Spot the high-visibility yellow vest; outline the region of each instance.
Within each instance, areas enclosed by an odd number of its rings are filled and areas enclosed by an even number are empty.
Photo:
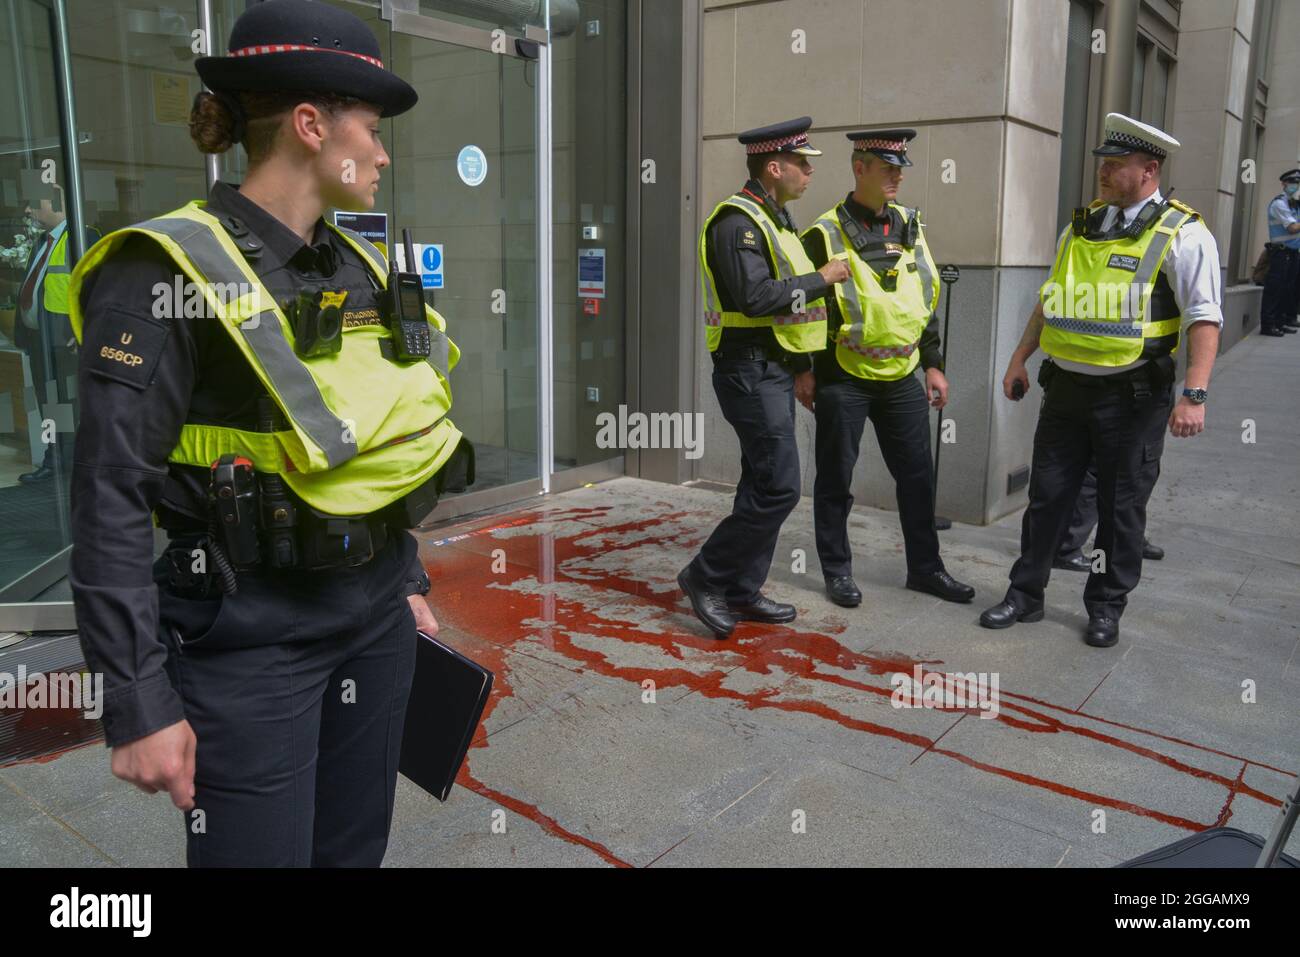
[[[1167,209],[1137,237],[1098,238],[1068,230],[1060,243],[1051,275],[1040,291],[1045,323],[1039,343],[1049,356],[1104,367],[1124,366],[1144,358],[1157,358],[1177,351],[1182,319],[1171,296],[1155,298],[1156,279],[1178,230],[1200,216],[1195,210],[1171,199]],[[1090,208],[1095,211],[1105,205],[1098,200]]]
[[[69,313],[68,302],[71,267],[67,262],[67,254],[69,233],[66,228],[55,244],[46,264],[43,284],[43,306],[48,312],[65,315]]]
[[[294,492],[315,509],[339,516],[365,515],[380,510],[427,482],[449,459],[463,436],[447,417],[452,396],[447,376],[459,360],[459,351],[446,335],[444,318],[425,306],[435,353],[429,361],[395,362],[383,357],[378,340],[392,337],[386,326],[368,325],[343,331],[344,347],[337,353],[303,360],[295,351],[293,330],[277,303],[203,201],[196,201],[161,217],[119,230],[101,239],[85,254],[72,273],[69,303],[74,334],[83,340],[81,288],[87,277],[133,233],[156,241],[204,296],[211,316],[220,322],[283,413],[289,429],[268,434],[187,422],[169,460],[177,464],[207,467],[229,452],[249,458],[258,471],[277,473]],[[383,289],[388,274],[384,254],[357,233],[330,226],[369,266]]]
[[[776,222],[764,205],[742,194],[736,194],[720,203],[706,221],[700,237],[699,249],[707,345],[711,353],[720,347],[723,328],[772,328],[780,345],[789,352],[804,353],[818,351],[825,347],[827,312],[822,298],[803,303],[804,310],[763,317],[749,317],[742,312],[723,310],[716,279],[708,262],[707,243],[709,232],[716,218],[725,211],[737,209],[744,213],[754,225],[762,244],[774,278],[781,280],[817,272],[795,232]]]
[[[843,324],[835,334],[837,360],[846,372],[863,379],[896,380],[912,373],[920,362],[920,338],[940,298],[937,270],[927,245],[918,212],[892,202],[888,205],[900,215],[905,228],[897,240],[873,240],[861,251],[855,246],[845,225],[854,223],[843,202],[817,219],[805,235],[818,231],[823,235],[830,258],[847,260],[852,273],[851,281],[836,285],[835,294]],[[916,232],[913,246],[903,243],[910,229]]]

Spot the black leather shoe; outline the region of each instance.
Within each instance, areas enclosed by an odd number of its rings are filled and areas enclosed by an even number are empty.
[[[1088,645],[1096,647],[1111,647],[1118,643],[1119,625],[1117,620],[1104,617],[1091,616],[1084,634],[1084,640]]]
[[[1299,329],[1283,325],[1285,326],[1280,327],[1281,331],[1284,335],[1289,334],[1295,334],[1300,331]]]
[[[980,626],[991,629],[1002,629],[1010,627],[1018,622],[1031,623],[1041,621],[1046,613],[1043,607],[1024,609],[1009,600],[1005,600],[982,613],[979,620]]]
[[[781,624],[794,621],[797,613],[793,605],[778,603],[760,593],[754,601],[743,605],[728,605],[729,612],[736,621],[751,621],[775,624]]]
[[[18,478],[19,482],[25,484],[32,484],[52,478],[55,473],[53,468],[43,465],[33,471],[19,475]]]
[[[1282,328],[1285,330],[1293,330],[1300,331],[1300,323],[1295,320],[1290,320],[1282,323]]]
[[[704,625],[720,638],[728,638],[734,629],[736,620],[730,612],[723,595],[710,589],[693,574],[689,566],[680,572],[677,578],[679,586],[690,602],[694,612]]]
[[[826,579],[826,591],[832,602],[842,607],[851,608],[860,606],[862,599],[862,593],[850,575]]]
[[[972,601],[975,595],[975,588],[955,580],[947,571],[942,569],[928,574],[915,575],[909,574],[906,583],[908,589],[931,594],[950,602],[965,603]]]
[[[1144,560],[1159,561],[1165,557],[1165,550],[1162,548],[1144,540],[1143,549],[1142,553]]]
[[[1067,559],[1057,558],[1053,560],[1053,568],[1083,573],[1087,574],[1091,573],[1092,567],[1091,563],[1087,557],[1081,554]]]
[[[1275,337],[1284,337],[1285,335],[1281,328],[1268,328],[1260,328],[1260,334],[1264,336]]]

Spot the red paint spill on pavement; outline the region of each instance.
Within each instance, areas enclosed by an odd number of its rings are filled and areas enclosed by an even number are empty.
[[[988,763],[936,745],[933,739],[844,713],[828,704],[773,687],[744,692],[727,683],[743,673],[778,678],[784,686],[795,678],[890,699],[893,687],[873,684],[837,672],[883,677],[943,662],[920,661],[901,655],[857,653],[845,647],[832,634],[744,623],[726,643],[707,637],[681,600],[674,578],[716,517],[662,503],[646,507],[653,517],[609,524],[611,507],[563,508],[548,512],[530,511],[485,521],[437,541],[428,567],[435,584],[431,597],[436,613],[447,626],[485,640],[476,658],[496,673],[497,683],[484,715],[485,725],[498,705],[515,694],[510,681],[510,654],[529,656],[533,644],[563,657],[583,671],[640,685],[650,680],[656,689],[677,688],[709,698],[736,701],[752,710],[771,709],[813,716],[844,728],[918,747],[988,773],[1090,804],[1118,809],[1193,832],[1214,826],[1169,813]],[[1029,733],[1072,734],[1110,746],[1190,777],[1223,785],[1230,796],[1218,819],[1223,820],[1238,792],[1275,807],[1282,802],[1242,783],[1245,767],[1275,768],[1205,746],[1101,718],[1028,696],[1002,691],[998,723]],[[1144,745],[1053,716],[1049,710],[1243,763],[1235,781]],[[623,864],[609,849],[566,828],[536,806],[503,794],[471,775],[472,749],[460,782],[537,822],[549,832],[591,849],[610,863]],[[664,664],[627,666],[613,660],[635,650]],[[590,603],[563,593],[577,586],[603,595]],[[609,556],[630,552],[627,566],[611,572]],[[586,527],[559,535],[554,529],[570,521]],[[490,738],[480,733],[472,748],[490,747]],[[618,617],[621,610],[645,619],[634,622]],[[653,577],[643,572],[647,562],[656,563]],[[974,713],[975,708],[932,709]],[[634,564],[642,576],[628,578]]]

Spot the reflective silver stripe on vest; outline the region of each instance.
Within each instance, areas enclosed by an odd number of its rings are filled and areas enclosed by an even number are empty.
[[[1135,285],[1143,286],[1152,283],[1163,256],[1172,243],[1178,230],[1192,217],[1172,206],[1162,218],[1157,228],[1170,228],[1164,244],[1153,240],[1149,245],[1131,281]],[[1175,218],[1177,222],[1169,225]]]
[[[430,322],[429,326],[431,353],[426,361],[446,378],[450,376],[450,342],[445,333]],[[371,260],[379,274],[386,274],[388,267],[382,254],[377,247],[358,233],[348,228],[332,225],[335,231],[354,241],[364,254]]]
[[[912,211],[912,215],[918,219],[918,241],[913,250],[914,260],[925,288],[925,304],[928,309],[933,301],[936,288],[934,275],[930,270],[926,254],[929,248],[924,245],[924,239],[920,229],[919,212]]]
[[[838,344],[851,351],[871,359],[884,360],[895,358],[908,358],[920,347],[920,341],[906,345],[894,347],[873,347],[847,341],[841,339]]]
[[[783,249],[776,228],[764,210],[758,203],[739,196],[732,196],[728,202],[744,209],[765,233],[774,257],[779,258],[778,271],[783,264],[785,275],[776,278],[794,278],[796,274],[795,268]]]
[[[1043,320],[1048,325],[1066,332],[1121,338],[1143,338],[1143,325],[1123,322],[1074,319],[1063,317],[1049,317],[1045,315]]]
[[[785,314],[773,316],[772,323],[779,326],[804,324],[828,321],[827,309],[823,306],[812,306],[803,314]]]
[[[865,325],[864,314],[855,277],[851,276],[849,280],[838,285],[836,289],[842,293],[847,302],[851,322],[847,332],[841,329],[840,336],[861,337],[864,333]],[[832,258],[843,255],[846,251],[842,238],[841,228],[837,220],[823,219],[824,231],[828,236]]]
[[[1176,235],[1177,231],[1193,217],[1171,206],[1157,226],[1171,229],[1163,243],[1154,240],[1149,244],[1129,285],[1129,290],[1136,286],[1140,290],[1153,283],[1161,261]],[[1051,317],[1044,315],[1045,324],[1066,332],[1117,338],[1143,338],[1146,322],[1130,322],[1075,319],[1063,317]],[[1144,316],[1149,308],[1150,297],[1149,293],[1143,305]],[[1076,238],[1072,233],[1066,242],[1073,242]],[[1166,227],[1167,222],[1178,220],[1170,227]]]
[[[284,336],[273,310],[265,310],[256,317],[240,324],[239,329],[266,372],[273,388],[296,423],[325,454],[330,469],[339,466],[359,454],[352,430],[329,410],[313,378]],[[207,225],[186,219],[160,218],[141,223],[138,228],[165,234],[184,250],[209,284],[247,283],[247,276],[233,260]]]

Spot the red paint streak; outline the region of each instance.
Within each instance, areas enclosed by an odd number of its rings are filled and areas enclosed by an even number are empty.
[[[1231,805],[1240,789],[1247,769],[1247,764],[1243,762],[1236,779],[1229,791],[1228,796],[1213,826],[1218,827],[1225,826],[1232,815]]]
[[[483,652],[471,654],[496,673],[497,683],[484,715],[485,724],[499,703],[515,694],[510,682],[510,655],[528,656],[533,645],[568,658],[579,670],[640,685],[649,680],[657,690],[676,687],[707,698],[737,701],[752,710],[765,708],[810,715],[854,731],[898,741],[994,775],[1096,806],[1107,806],[1193,832],[1215,826],[980,761],[937,745],[929,738],[849,715],[823,702],[800,697],[782,686],[743,691],[727,685],[734,675],[770,675],[785,685],[795,678],[881,697],[893,697],[893,687],[868,683],[837,672],[854,672],[883,677],[943,662],[915,660],[901,654],[852,652],[829,634],[745,623],[725,643],[704,636],[671,580],[715,517],[702,512],[682,511],[663,501],[646,507],[654,516],[557,536],[548,527],[565,519],[591,523],[608,518],[612,507],[525,513],[512,521],[439,543],[452,546],[438,553],[429,570],[435,583],[434,604],[440,617],[456,629],[483,639]],[[1032,733],[1071,734],[1113,747],[1182,774],[1226,787],[1231,798],[1239,792],[1277,806],[1282,802],[1243,784],[1244,765],[1279,770],[1245,758],[1236,782],[1145,746],[1043,713],[1043,708],[1214,755],[1236,757],[1212,748],[1094,716],[1024,695],[1001,691],[999,721],[1008,727]],[[548,832],[591,849],[612,863],[623,863],[601,845],[567,830],[536,807],[497,792],[471,776],[468,759],[460,782],[540,823]],[[553,582],[619,596],[590,603],[555,593]],[[632,649],[663,664],[619,666],[614,659]],[[625,572],[657,562],[653,581],[629,579]],[[500,549],[506,555],[506,574],[492,574],[490,557]],[[627,554],[626,566],[613,573],[609,555]],[[471,750],[490,746],[490,738],[480,733]],[[505,538],[488,538],[489,533],[509,528],[517,531]],[[630,606],[643,621],[620,619]],[[529,594],[517,588],[540,585],[545,593]],[[534,535],[517,533],[526,525],[536,525]]]
[[[621,868],[631,868],[633,865],[619,858],[603,845],[563,828],[553,818],[546,815],[532,805],[511,797],[486,786],[464,771],[458,778],[459,783],[478,794],[504,806],[533,821],[543,828],[546,832],[570,842],[587,848],[611,865]]]
[[[934,752],[954,759],[969,766],[1022,783],[1093,804],[1112,808],[1154,819],[1166,824],[1195,832],[1203,830],[1210,826],[1098,794],[1078,789],[1065,785],[978,761],[956,752],[936,748]]]
[[[1245,757],[1158,732],[1111,720],[1076,709],[1072,709],[1018,693],[1001,692],[1000,697],[1012,698],[1055,710],[1062,711],[1119,729],[1132,731],[1170,743],[1237,761],[1243,761],[1250,765],[1284,775],[1294,776],[1294,773]]]
[[[102,740],[102,727],[97,720],[84,717],[84,711],[90,708],[92,703],[87,701],[84,708],[25,707],[17,716],[6,739],[0,742],[0,754],[5,755],[0,767],[9,767],[24,764],[51,762],[62,755]],[[69,680],[74,680],[79,688],[83,687],[81,672],[50,672],[40,676],[31,675],[24,690],[27,700],[33,700],[37,689],[43,686],[43,694],[53,694]],[[15,690],[15,699],[23,701]]]
[[[1023,712],[1039,719],[1046,726],[1036,726],[1010,719],[1004,719],[1016,726],[1032,732],[1058,733],[1063,731],[1075,734],[1126,750],[1191,776],[1215,782],[1229,788],[1237,787],[1240,791],[1260,800],[1280,806],[1281,802],[1252,788],[1244,787],[1239,780],[1235,783],[1220,774],[1194,767],[1172,757],[1128,741],[1087,728],[1067,724],[1059,720],[1023,707],[1004,703],[1001,707]]]

